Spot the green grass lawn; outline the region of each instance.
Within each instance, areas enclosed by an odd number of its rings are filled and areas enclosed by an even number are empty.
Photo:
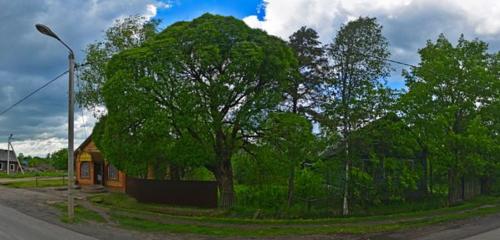
[[[0,172],[0,178],[26,178],[39,176],[40,177],[59,177],[66,176],[67,173],[64,171],[48,171],[44,172],[27,172],[23,174],[19,172],[20,173],[12,173],[8,175],[8,174],[4,172]]]
[[[114,193],[95,196],[91,198],[95,204],[108,210],[112,220],[118,223],[123,227],[135,230],[157,232],[198,234],[212,236],[220,236],[265,237],[287,235],[336,234],[363,234],[402,230],[473,217],[491,214],[500,212],[500,197],[479,197],[473,200],[453,207],[385,215],[323,218],[319,219],[247,219],[226,217],[225,211],[187,208],[178,208],[156,204],[147,204],[139,203],[124,194]],[[185,216],[181,213],[190,213]]]
[[[60,179],[39,179],[38,181],[34,180],[26,181],[13,182],[2,184],[5,186],[15,188],[34,188],[53,187],[66,186],[67,182],[67,180],[63,181],[62,178]]]
[[[78,204],[75,208],[75,217],[73,221],[73,223],[83,222],[87,221],[91,221],[104,223],[105,221],[99,214],[91,210],[79,205]],[[69,222],[67,214],[67,205],[64,203],[59,203],[54,205],[56,208],[60,210],[62,214],[61,217],[61,221],[68,223],[70,223]]]

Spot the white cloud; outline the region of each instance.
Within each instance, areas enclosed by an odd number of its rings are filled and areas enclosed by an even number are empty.
[[[426,41],[436,39],[439,34],[443,33],[453,42],[463,33],[467,39],[478,38],[489,43],[491,51],[500,51],[500,0],[265,0],[264,19],[260,20],[254,15],[248,16],[243,19],[250,27],[263,29],[270,34],[275,35],[287,40],[290,35],[302,26],[309,26],[317,31],[323,43],[330,43],[341,25],[360,16],[376,17],[378,21],[383,27],[383,33],[389,42],[393,59],[414,64],[418,62],[418,49],[424,47]],[[400,75],[402,66],[394,65],[395,70],[388,82],[399,87],[403,85],[403,80]]]
[[[248,16],[244,20],[249,26],[261,28],[267,31],[271,34],[286,38],[295,30],[304,25],[311,27],[316,28],[323,37],[329,37],[333,32],[334,27],[359,16],[371,16],[380,18],[397,20],[406,18],[409,12],[419,12],[425,15],[427,11],[448,15],[453,14],[463,17],[453,24],[464,31],[471,27],[475,34],[482,35],[496,35],[500,34],[500,1],[494,0],[443,0],[439,1],[431,0],[321,0],[265,0],[265,17],[263,21],[259,21],[256,16]],[[419,24],[417,21],[413,24]],[[450,24],[445,22],[444,25]]]

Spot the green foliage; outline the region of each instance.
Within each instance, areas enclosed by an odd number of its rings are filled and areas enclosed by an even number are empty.
[[[458,180],[465,175],[479,176],[483,175],[485,167],[498,160],[490,158],[491,154],[498,155],[499,151],[495,152],[496,136],[491,134],[481,120],[481,116],[498,98],[498,73],[491,55],[487,53],[487,44],[478,40],[468,41],[462,35],[455,47],[441,34],[435,43],[428,40],[426,47],[420,50],[421,62],[407,77],[408,92],[401,99],[405,120],[409,125],[413,126],[418,136],[423,136],[421,145],[428,148],[432,158],[437,159],[435,168],[442,175],[448,175],[448,183],[449,203],[457,202],[456,196],[460,195],[458,187]]]
[[[50,154],[50,156],[49,160],[54,168],[58,170],[67,170],[68,158],[68,152],[66,148],[65,148]]]
[[[105,72],[106,66],[112,56],[124,50],[140,46],[145,41],[156,35],[156,29],[159,24],[159,20],[147,20],[144,16],[130,16],[122,19],[116,20],[112,27],[106,30],[104,40],[89,44],[85,50],[85,63],[79,77],[82,83],[77,94],[78,103],[83,107],[94,110],[97,115],[101,114],[98,108],[104,103],[102,89],[107,80]]]
[[[289,163],[283,160],[282,156],[278,153],[270,146],[263,145],[265,146],[260,146],[253,151],[254,155],[251,155],[246,152],[242,152],[233,156],[234,164],[235,178],[238,184],[259,186],[271,183],[275,185],[285,185],[288,175],[288,171],[283,171],[283,169],[288,169]]]
[[[287,189],[285,186],[273,185],[251,186],[241,185],[236,186],[237,200],[237,205],[253,208],[261,208],[275,212],[282,210],[285,205],[287,197]]]
[[[235,18],[206,14],[191,21],[174,23],[158,34],[155,30],[158,24],[133,17],[118,23],[106,32],[106,40],[88,46],[87,57],[89,64],[82,73],[84,85],[79,96],[82,105],[89,108],[105,104],[108,115],[101,118],[94,130],[93,139],[109,161],[129,175],[145,177],[148,167],[154,167],[158,178],[162,178],[170,167],[179,169],[185,179],[214,179],[219,183],[222,206],[229,207],[234,199],[233,172],[237,196],[235,211],[245,216],[284,217],[314,217],[340,214],[338,208],[342,206],[343,214],[349,214],[349,203],[354,214],[390,212],[389,208],[421,209],[441,206],[444,194],[457,195],[457,187],[466,176],[480,180],[482,188],[494,191],[498,188],[500,144],[500,53],[489,53],[487,44],[478,40],[469,41],[461,37],[455,47],[442,34],[435,42],[429,41],[419,52],[422,61],[410,72],[404,72],[408,89],[401,93],[387,88],[385,81],[391,71],[387,59],[390,55],[388,43],[382,33],[382,26],[373,18],[359,18],[342,26],[331,43],[323,45],[314,29],[302,27],[292,35],[287,43],[260,30],[250,28]],[[415,198],[430,202],[420,204]]]
[[[289,37],[289,46],[294,50],[298,63],[298,71],[290,77],[290,82],[289,86],[286,90],[287,101],[284,103],[288,110],[294,113],[309,113],[317,103],[316,103],[321,94],[321,84],[324,83],[327,70],[327,60],[325,56],[325,50],[320,41],[317,33],[314,29],[303,26]]]
[[[310,169],[306,168],[298,171],[296,181],[296,198],[298,203],[303,206],[306,206],[306,208],[310,209],[310,205],[319,201],[325,201],[328,197],[328,193],[326,185],[324,176],[321,175]]]
[[[349,184],[350,168],[352,161],[350,154],[350,146],[349,142],[351,133],[385,115],[391,103],[392,92],[381,80],[389,75],[389,65],[384,59],[389,58],[388,42],[382,34],[382,26],[377,23],[375,18],[360,18],[341,27],[334,40],[329,46],[327,53],[331,65],[330,70],[330,79],[325,83],[324,96],[321,106],[325,110],[323,124],[327,127],[336,135],[340,133],[342,140],[340,144],[344,145],[344,163],[345,167],[343,211],[344,216],[349,214]]]
[[[292,53],[285,42],[262,31],[250,28],[243,22],[234,18],[206,14],[190,22],[180,22],[172,25],[141,46],[120,52],[107,64],[106,75],[107,79],[102,90],[108,113],[103,137],[108,144],[103,144],[103,150],[110,161],[118,167],[133,167],[138,155],[147,161],[155,156],[160,156],[158,162],[175,163],[176,159],[181,159],[181,164],[202,165],[213,172],[227,196],[223,196],[223,206],[229,206],[233,200],[231,158],[260,128],[260,123],[267,112],[279,104],[282,97],[283,88],[287,86],[287,79],[296,63]],[[118,153],[118,149],[125,149],[122,154]],[[175,157],[168,153],[176,153]]]

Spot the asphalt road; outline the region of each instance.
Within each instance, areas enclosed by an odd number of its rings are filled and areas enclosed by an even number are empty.
[[[0,205],[0,239],[5,240],[28,240],[32,239],[41,240],[96,240],[95,238],[89,237],[81,234],[53,224],[39,220],[30,216],[24,214],[12,208]]]
[[[499,228],[497,229],[496,229],[483,233],[467,238],[463,239],[464,240],[496,240],[500,239],[500,228]]]

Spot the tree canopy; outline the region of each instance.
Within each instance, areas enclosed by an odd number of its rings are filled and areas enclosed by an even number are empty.
[[[234,18],[206,14],[192,21],[175,23],[141,46],[121,52],[112,58],[107,67],[106,74],[107,78],[103,90],[104,101],[108,111],[103,138],[115,144],[122,141],[124,145],[134,144],[138,148],[145,148],[147,144],[158,145],[159,152],[176,151],[181,154],[188,151],[178,151],[179,141],[185,141],[193,144],[201,152],[200,157],[203,165],[213,172],[221,188],[223,206],[230,206],[234,198],[231,159],[233,154],[240,149],[258,134],[264,117],[281,102],[283,89],[287,87],[287,80],[295,67],[296,61],[291,50],[285,42],[262,31],[250,28],[243,22]],[[109,161],[124,161],[135,156],[124,153],[120,155],[109,154]],[[171,157],[172,161],[183,156],[162,155]]]

